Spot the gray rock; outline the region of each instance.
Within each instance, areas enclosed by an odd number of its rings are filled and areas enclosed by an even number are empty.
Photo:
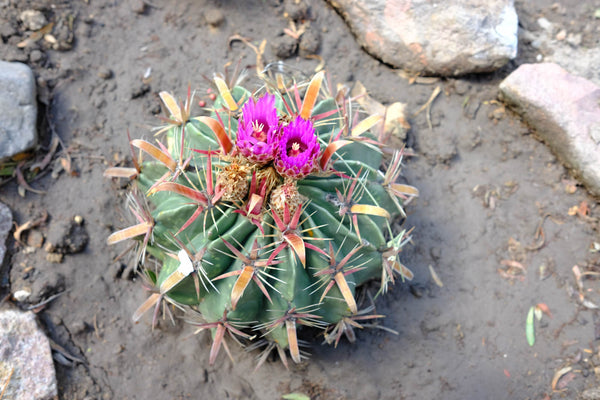
[[[25,10],[20,14],[19,19],[22,21],[25,28],[32,31],[36,31],[47,25],[48,22],[46,18],[43,13],[37,10],[29,9],[30,10]]]
[[[492,71],[504,65],[517,54],[517,42],[518,18],[512,0],[328,0],[343,16],[360,43],[369,53],[391,65],[420,73],[449,76],[478,72],[487,72]]]
[[[1,310],[0,315],[0,376],[5,377],[12,373],[10,381],[4,392],[4,398],[16,400],[49,400],[57,397],[57,386],[55,373],[49,341],[45,335],[39,328],[36,322],[35,315],[31,312],[23,312],[15,310]]]
[[[594,47],[588,48],[571,46],[567,38],[567,44],[553,46],[553,54],[545,56],[545,61],[555,63],[561,66],[572,74],[577,75],[592,81],[596,84],[600,86],[600,47]]]
[[[590,192],[596,196],[600,196],[600,87],[588,80],[570,74],[559,66],[551,63],[524,64],[508,76],[500,85],[500,96],[508,105],[512,107],[531,125],[535,128],[540,138],[546,142],[557,156],[586,186]]]
[[[7,38],[17,34],[18,32],[13,21],[8,20],[6,19],[0,18],[0,36]]]
[[[0,114],[0,159],[20,153],[36,145],[37,141],[36,119],[37,113],[35,78],[32,71],[27,65],[20,63],[12,63],[0,61],[0,110],[3,110]]]
[[[12,227],[12,214],[10,209],[4,204],[0,202],[0,266],[2,265],[6,251],[6,241],[8,234]]]

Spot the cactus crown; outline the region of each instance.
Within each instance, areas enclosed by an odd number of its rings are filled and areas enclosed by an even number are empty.
[[[356,288],[371,279],[380,278],[382,293],[397,275],[410,279],[412,275],[400,262],[399,253],[409,239],[406,230],[392,235],[390,220],[403,213],[402,201],[418,193],[413,187],[396,183],[402,161],[402,151],[396,151],[385,173],[380,171],[383,145],[371,131],[382,118],[370,117],[358,123],[350,100],[341,94],[333,98],[323,84],[324,72],[319,72],[308,83],[285,86],[282,80],[265,80],[265,84],[256,94],[216,76],[214,81],[219,94],[209,116],[190,117],[192,94],[182,106],[169,93],[161,92],[160,96],[171,115],[160,130],[164,137],[157,145],[141,139],[131,140],[131,148],[151,157],[143,161],[134,156],[134,168],[109,168],[107,176],[133,178],[131,210],[139,223],[112,234],[108,239],[110,244],[133,238],[138,241],[141,254],[149,253],[162,264],[157,273],[149,269],[142,272],[152,293],[133,315],[136,322],[147,311],[154,308],[153,327],[162,302],[168,302],[191,313],[199,331],[210,329],[214,340],[210,354],[210,364],[214,362],[228,332],[233,339],[266,343],[266,354],[276,347],[286,366],[286,349],[296,363],[302,360],[296,330],[302,325],[323,328],[326,342],[337,344],[344,333],[353,341],[352,327],[361,327],[358,321],[383,316],[371,314],[372,308],[360,310],[355,297]],[[139,193],[144,193],[153,205],[148,207]]]

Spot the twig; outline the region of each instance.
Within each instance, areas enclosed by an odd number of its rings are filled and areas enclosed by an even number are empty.
[[[49,298],[41,302],[31,306],[27,307],[27,310],[33,310],[35,314],[42,310],[37,310],[37,309],[49,303],[66,292],[66,290],[65,290],[49,297]]]
[[[23,161],[19,163],[15,169],[16,178],[19,185],[20,186],[25,189],[31,192],[38,194],[44,194],[47,192],[46,191],[34,189],[27,183],[21,170],[25,163]]]
[[[264,53],[266,44],[266,40],[263,40],[258,48],[253,44],[246,38],[238,34],[234,34],[228,38],[228,47],[231,48],[232,42],[236,41],[240,41],[244,43],[254,51],[256,55],[256,68],[258,76],[262,76],[263,72],[265,68],[263,58]]]
[[[2,399],[6,389],[7,389],[10,382],[15,369],[16,368],[12,367],[7,379],[6,383],[3,387],[1,392],[0,393],[0,400]]]
[[[94,314],[93,320],[93,324],[96,337],[99,339],[101,339],[99,334],[99,330],[97,324],[97,314]]]
[[[49,338],[50,344],[51,349],[59,353],[65,357],[66,358],[74,362],[78,362],[84,364],[86,364],[85,360],[82,359],[74,356],[70,354],[69,353],[66,349],[58,344],[53,340]]]
[[[419,114],[424,110],[426,110],[426,116],[428,124],[430,130],[432,130],[431,115],[430,117],[431,110],[431,106],[433,102],[439,94],[441,91],[441,86],[437,86],[432,93],[430,97],[426,103],[416,112],[413,114],[413,118],[417,116]]]
[[[0,300],[0,305],[4,303],[11,298],[12,294],[10,293],[9,293],[6,295],[1,299]]]
[[[14,239],[20,244],[25,245],[21,239],[21,235],[24,231],[32,229],[46,222],[48,218],[48,214],[46,210],[43,210],[43,214],[39,218],[34,220],[30,220],[19,226],[15,224],[15,230],[13,234]]]
[[[575,313],[572,318],[568,321],[567,321],[562,324],[554,331],[553,336],[555,340],[559,337],[565,327],[571,324],[576,321],[578,317],[581,310],[579,307],[578,307]]]
[[[551,214],[547,213],[542,216],[542,218],[538,224],[535,232],[534,239],[537,240],[539,239],[538,243],[528,246],[525,247],[526,250],[531,251],[535,251],[541,249],[545,244],[545,233],[543,227],[543,225],[545,221]]]

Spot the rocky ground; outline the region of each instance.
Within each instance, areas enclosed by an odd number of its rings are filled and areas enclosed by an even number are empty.
[[[190,1],[152,2],[0,0],[0,60],[26,62],[33,70],[37,82],[39,148],[28,157],[0,163],[0,201],[10,208],[14,221],[6,242],[7,253],[0,273],[2,308],[30,309],[51,343],[60,399],[174,399],[183,398],[276,399],[295,391],[316,399],[397,399],[401,398],[500,399],[599,398],[600,376],[600,282],[597,201],[539,138],[543,136],[498,100],[498,84],[521,64],[553,61],[574,74],[599,82],[600,1],[516,1],[519,29],[518,56],[500,69],[485,74],[438,78],[418,77],[383,63],[365,52],[340,14],[323,1]],[[107,247],[106,238],[114,230],[129,225],[121,184],[102,177],[107,166],[128,165],[127,129],[133,137],[151,137],[150,128],[159,124],[160,104],[157,92],[167,90],[182,98],[190,86],[201,94],[199,101],[211,101],[203,77],[222,70],[227,62],[240,60],[252,72],[257,62],[255,52],[240,37],[257,47],[265,39],[264,63],[285,59],[292,74],[309,76],[323,63],[332,81],[355,87],[360,80],[372,98],[386,105],[402,101],[410,127],[406,136],[392,136],[390,146],[408,145],[416,155],[406,161],[403,179],[420,189],[420,197],[409,205],[405,227],[414,227],[413,243],[404,253],[404,263],[416,273],[413,282],[399,283],[376,302],[377,312],[387,316],[381,325],[399,333],[374,328],[359,332],[355,345],[344,341],[336,348],[321,345],[322,337],[311,338],[310,360],[286,370],[275,358],[253,373],[257,354],[234,349],[235,363],[222,353],[214,366],[208,366],[210,338],[179,322],[174,327],[165,321],[152,331],[149,317],[134,325],[130,315],[147,296],[125,259],[113,261],[126,247]],[[22,379],[5,371],[11,360],[0,359],[0,394],[10,376],[6,399]],[[526,336],[527,315],[534,308],[550,311],[535,323],[533,347]],[[1,212],[0,227],[6,227],[6,213]]]

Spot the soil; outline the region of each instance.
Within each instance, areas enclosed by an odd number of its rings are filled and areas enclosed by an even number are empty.
[[[552,53],[552,44],[541,49],[522,41],[518,58],[494,74],[413,83],[362,51],[341,18],[325,2],[313,0],[301,7],[273,0],[233,1],[186,0],[161,2],[93,0],[85,1],[3,0],[0,4],[0,59],[27,62],[38,79],[42,146],[36,157],[46,155],[53,131],[63,142],[48,168],[29,183],[44,194],[28,192],[21,198],[16,179],[0,186],[0,200],[12,209],[17,226],[36,219],[42,222],[22,237],[28,246],[9,240],[9,254],[0,275],[3,294],[26,289],[32,293],[21,308],[63,293],[39,309],[38,318],[50,338],[64,350],[55,352],[59,399],[278,399],[291,392],[305,393],[312,399],[525,399],[576,398],[585,390],[599,386],[600,313],[591,307],[600,300],[597,275],[583,276],[583,306],[572,268],[577,265],[581,272],[598,272],[600,261],[593,244],[598,240],[598,204],[576,183],[530,127],[496,101],[498,83],[519,65]],[[206,80],[231,60],[253,71],[256,54],[241,41],[227,42],[236,33],[257,44],[266,39],[265,62],[293,55],[285,61],[310,76],[321,60],[303,56],[314,51],[323,59],[332,81],[350,85],[359,80],[380,103],[406,102],[411,129],[406,140],[416,155],[406,160],[403,179],[420,188],[420,198],[408,205],[405,227],[414,227],[413,242],[404,252],[404,263],[416,273],[413,281],[394,285],[388,294],[376,299],[377,312],[387,316],[381,325],[398,333],[377,329],[361,330],[354,345],[344,340],[335,348],[321,344],[322,336],[311,339],[311,359],[287,370],[274,358],[253,373],[258,353],[233,348],[234,363],[222,353],[214,366],[208,366],[209,334],[193,335],[193,326],[163,321],[152,331],[149,317],[134,325],[131,315],[147,296],[125,260],[113,261],[126,247],[105,245],[108,234],[127,225],[122,185],[102,177],[106,167],[128,162],[127,130],[134,137],[153,137],[149,128],[159,124],[159,91],[166,90],[183,99],[189,85],[208,101]],[[581,48],[598,47],[598,1],[516,1],[521,26],[536,34],[541,16],[574,34],[582,33]],[[52,38],[41,39],[24,48],[16,46],[30,35],[17,17],[25,9],[39,9],[55,26]],[[553,314],[536,323],[534,347],[527,345],[525,319],[531,307],[544,302]],[[311,35],[304,46],[291,42],[284,30],[292,17],[310,22]],[[442,91],[432,104],[429,121],[427,111],[414,116],[438,85]],[[556,371],[568,365],[573,368],[553,386]],[[43,238],[60,251],[44,247]],[[393,137],[390,146],[401,146],[400,140]],[[440,282],[432,277],[431,268],[436,271]]]

